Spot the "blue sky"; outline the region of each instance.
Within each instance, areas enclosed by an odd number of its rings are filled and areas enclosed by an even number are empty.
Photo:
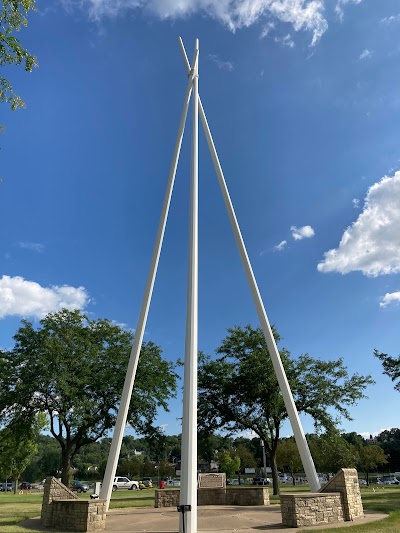
[[[0,122],[8,127],[1,138],[0,233],[0,347],[9,348],[22,315],[35,320],[63,306],[82,308],[93,317],[106,317],[135,329],[160,212],[187,81],[176,37],[181,34],[191,58],[195,37],[200,39],[200,92],[239,221],[270,320],[276,325],[293,357],[305,353],[324,359],[343,357],[350,372],[371,373],[377,383],[367,391],[369,398],[351,410],[354,422],[343,422],[343,430],[368,434],[398,426],[399,396],[373,356],[374,348],[397,357],[400,343],[400,95],[400,7],[397,0],[256,0],[72,0],[41,2],[19,38],[38,58],[40,67],[30,74],[15,68],[4,71],[27,104],[27,109],[11,113],[5,105],[0,106]],[[200,134],[200,201],[199,348],[212,354],[230,326],[258,322],[204,139]],[[159,344],[167,358],[175,361],[184,351],[190,140],[188,129],[184,142],[162,255],[145,337]],[[180,432],[181,398],[158,418],[168,433]],[[306,432],[312,430],[311,420],[303,419]]]

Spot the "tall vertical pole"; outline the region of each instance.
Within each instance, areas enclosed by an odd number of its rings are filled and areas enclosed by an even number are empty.
[[[273,365],[278,382],[293,431],[299,452],[311,491],[316,492],[320,489],[320,484],[316,470],[302,426],[289,384],[263,303],[248,255],[225,180],[223,172],[200,98],[199,99],[199,111],[207,141],[220,186],[225,205],[245,272],[250,289]],[[183,57],[188,71],[190,67],[182,40],[179,41]]]
[[[188,83],[171,165],[155,243],[145,289],[143,297],[132,349],[129,361],[112,441],[100,495],[100,498],[107,500],[107,511],[109,506],[113,483],[118,463],[121,446],[129,409],[130,402],[140,354],[143,338],[160,256],[176,173],[190,99],[192,91],[193,78],[191,74]]]
[[[267,477],[266,466],[266,457],[265,448],[265,444],[263,439],[261,439],[260,442],[262,450],[263,465],[264,473],[264,478]]]
[[[184,375],[183,417],[182,426],[182,452],[181,475],[180,506],[181,511],[179,526],[180,533],[197,533],[197,374],[198,340],[198,62],[199,42],[196,38],[195,51],[195,59],[192,64],[193,82],[193,111],[191,165],[190,219],[189,226],[189,249],[188,272],[187,303]]]

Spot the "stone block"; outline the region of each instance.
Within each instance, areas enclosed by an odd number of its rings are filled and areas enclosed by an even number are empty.
[[[197,501],[199,506],[206,505],[269,505],[269,492],[267,488],[263,487],[251,487],[249,488],[206,489],[198,489],[197,495]],[[173,507],[179,505],[180,490],[176,489],[164,489],[155,491],[155,508],[168,507]]]

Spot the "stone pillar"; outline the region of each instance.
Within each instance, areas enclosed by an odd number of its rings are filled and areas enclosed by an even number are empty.
[[[358,480],[358,474],[356,469],[341,469],[325,486],[320,489],[319,493],[331,492],[340,492],[342,496],[344,520],[348,521],[353,521],[364,516],[363,508]]]
[[[52,502],[55,500],[75,500],[79,497],[54,477],[48,477],[45,482],[42,505],[41,514],[41,521],[45,527],[52,527],[52,519],[53,509]]]

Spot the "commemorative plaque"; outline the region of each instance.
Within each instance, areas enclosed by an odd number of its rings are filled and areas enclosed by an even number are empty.
[[[226,473],[201,473],[198,477],[198,488],[203,489],[222,489],[226,488]]]

